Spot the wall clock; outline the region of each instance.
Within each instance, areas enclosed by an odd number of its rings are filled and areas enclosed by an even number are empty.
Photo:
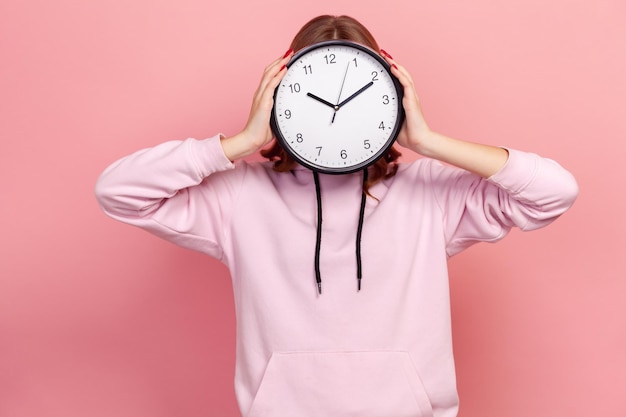
[[[396,77],[391,74],[389,64],[376,52],[360,44],[343,40],[333,40],[315,44],[298,51],[287,64],[287,72],[274,94],[274,104],[270,123],[276,138],[289,155],[302,165],[317,172],[329,174],[345,174],[364,169],[385,155],[397,137],[404,119],[402,104],[402,87]]]

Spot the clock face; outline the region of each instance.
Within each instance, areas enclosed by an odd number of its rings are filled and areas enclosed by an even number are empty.
[[[300,51],[289,62],[287,72],[275,92],[271,125],[278,141],[289,154],[299,163],[318,172],[334,174],[350,173],[367,167],[385,155],[397,136],[403,121],[402,88],[396,77],[390,73],[389,65],[375,51],[358,44],[341,40],[318,43]]]

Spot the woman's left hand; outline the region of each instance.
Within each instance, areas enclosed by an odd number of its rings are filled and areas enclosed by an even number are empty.
[[[404,96],[402,102],[405,112],[405,120],[397,138],[398,144],[424,156],[439,160],[477,174],[483,177],[488,178],[502,168],[508,159],[508,151],[503,148],[473,143],[451,138],[430,130],[423,115],[419,99],[417,95],[412,77],[405,68],[397,64],[389,54],[381,49],[381,54],[391,66],[391,71],[398,79],[403,87]]]
[[[432,133],[424,118],[419,99],[417,95],[414,82],[411,76],[407,70],[396,62],[387,52],[381,49],[381,54],[391,66],[391,71],[398,79],[403,87],[403,105],[405,112],[405,120],[397,138],[398,144],[421,154],[425,153],[425,148]]]

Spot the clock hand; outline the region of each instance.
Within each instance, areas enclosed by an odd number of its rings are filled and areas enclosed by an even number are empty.
[[[315,95],[309,92],[307,95],[308,96],[330,107],[336,110],[338,110],[339,106],[337,106]]]
[[[372,80],[370,82],[361,88],[353,94],[344,100],[336,106],[336,109],[340,108],[370,87],[374,84]]]
[[[337,104],[341,100],[341,96],[345,83],[348,71],[350,66],[350,62],[348,62],[348,64],[346,68],[340,89],[339,96],[337,100]]]
[[[340,89],[339,96],[337,100],[338,105],[334,106],[335,111],[332,118],[331,123],[332,124],[333,124],[336,116],[336,114],[340,107],[339,102],[341,100],[341,96],[345,83],[348,71],[350,67],[350,61],[348,61],[348,64],[346,68]]]

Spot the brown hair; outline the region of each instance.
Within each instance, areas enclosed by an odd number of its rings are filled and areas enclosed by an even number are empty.
[[[348,40],[362,44],[376,51],[380,49],[375,39],[366,27],[352,17],[346,16],[337,16],[323,15],[314,18],[304,25],[295,36],[291,44],[291,49],[297,51],[307,46],[323,41],[339,39]],[[382,179],[394,176],[398,168],[397,161],[401,154],[397,149],[391,147],[385,156],[372,165],[364,189],[367,193],[370,187]],[[274,162],[274,171],[285,172],[290,170],[297,164],[275,140],[270,147],[261,151],[261,155]]]

